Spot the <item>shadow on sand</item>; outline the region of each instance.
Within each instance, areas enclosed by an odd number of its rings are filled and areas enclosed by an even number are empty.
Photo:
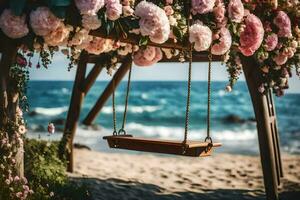
[[[163,188],[156,185],[137,182],[131,181],[127,181],[116,179],[110,179],[102,180],[94,178],[86,178],[72,178],[72,182],[73,181],[78,184],[85,184],[88,188],[91,196],[91,200],[265,200],[264,191],[258,190],[251,190],[229,189],[206,190],[202,190],[199,187],[199,192],[192,191],[178,192],[166,193]],[[287,191],[280,193],[280,200],[300,200],[300,189],[298,185],[294,189],[297,191]],[[194,189],[198,190],[195,186]]]

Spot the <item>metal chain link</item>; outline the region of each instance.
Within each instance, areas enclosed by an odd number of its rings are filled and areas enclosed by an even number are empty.
[[[207,137],[205,138],[205,142],[207,142],[212,143],[212,139],[210,135],[210,131],[211,121],[210,119],[211,117],[210,113],[211,109],[211,79],[212,63],[212,55],[209,50],[208,60],[209,58],[208,73],[208,84],[207,88],[208,92],[207,103]]]
[[[132,61],[130,64],[128,79],[126,93],[125,102],[125,106],[123,116],[122,128],[118,131],[118,134],[123,134],[125,135],[126,134],[125,127],[127,114],[128,102],[129,98],[130,86],[131,82],[132,66]]]

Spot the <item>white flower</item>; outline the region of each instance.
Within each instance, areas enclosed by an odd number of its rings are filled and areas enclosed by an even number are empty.
[[[189,40],[191,43],[195,43],[195,45],[194,47],[196,51],[203,51],[208,50],[212,42],[212,32],[208,26],[203,25],[199,23],[195,23],[197,24],[193,24],[190,28],[190,31]]]

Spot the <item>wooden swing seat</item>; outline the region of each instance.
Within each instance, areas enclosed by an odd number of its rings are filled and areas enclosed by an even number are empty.
[[[214,147],[221,147],[221,143],[213,143],[213,144],[205,142],[193,141],[187,141],[186,148],[183,148],[183,142],[181,141],[167,140],[153,139],[137,137],[133,137],[132,135],[117,135],[113,136],[106,136],[102,138],[107,140],[108,144],[110,148],[122,149],[138,151],[158,153],[178,155],[194,157],[199,157],[210,156]]]

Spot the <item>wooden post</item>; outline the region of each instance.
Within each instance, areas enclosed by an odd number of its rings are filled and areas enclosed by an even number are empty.
[[[103,68],[100,64],[95,64],[92,70],[91,70],[86,78],[83,83],[81,87],[81,91],[85,94],[87,94],[90,89],[96,80],[98,76],[101,72]]]
[[[262,94],[257,90],[262,82],[260,75],[259,67],[253,58],[242,58],[243,68],[248,87],[251,97],[256,119],[260,152],[262,168],[263,172],[266,195],[268,200],[278,200],[278,189],[277,187],[279,183],[278,170],[279,163],[282,162],[277,160],[280,159],[280,155],[279,148],[276,157],[276,149],[278,144],[274,144],[274,132],[272,129],[272,125],[271,120],[273,116],[274,119],[276,115],[270,116],[269,110],[270,106],[270,102],[268,102],[268,94]]]
[[[68,113],[64,131],[64,133],[60,146],[60,155],[65,155],[68,162],[67,170],[70,172],[73,172],[73,142],[80,114],[81,106],[84,99],[85,94],[81,91],[81,86],[85,78],[88,56],[87,52],[83,51],[80,56],[78,65],[74,84]]]
[[[124,60],[121,66],[115,74],[110,82],[103,92],[99,99],[98,99],[96,103],[87,116],[83,121],[83,124],[87,125],[91,125],[94,120],[103,107],[104,105],[111,95],[113,91],[113,79],[114,81],[116,89],[118,85],[126,74],[129,69],[131,65],[132,60],[131,55],[128,55]]]
[[[0,128],[5,128],[9,120],[10,121],[16,121],[16,112],[18,105],[19,101],[18,97],[18,93],[10,88],[10,81],[9,73],[11,65],[15,62],[17,51],[17,47],[12,41],[8,39],[1,44],[6,47],[2,51],[2,55],[0,65]],[[24,177],[24,164],[23,145],[19,145],[21,146],[17,149],[16,160],[16,172],[19,177]],[[8,136],[11,137],[11,133],[8,132]]]

